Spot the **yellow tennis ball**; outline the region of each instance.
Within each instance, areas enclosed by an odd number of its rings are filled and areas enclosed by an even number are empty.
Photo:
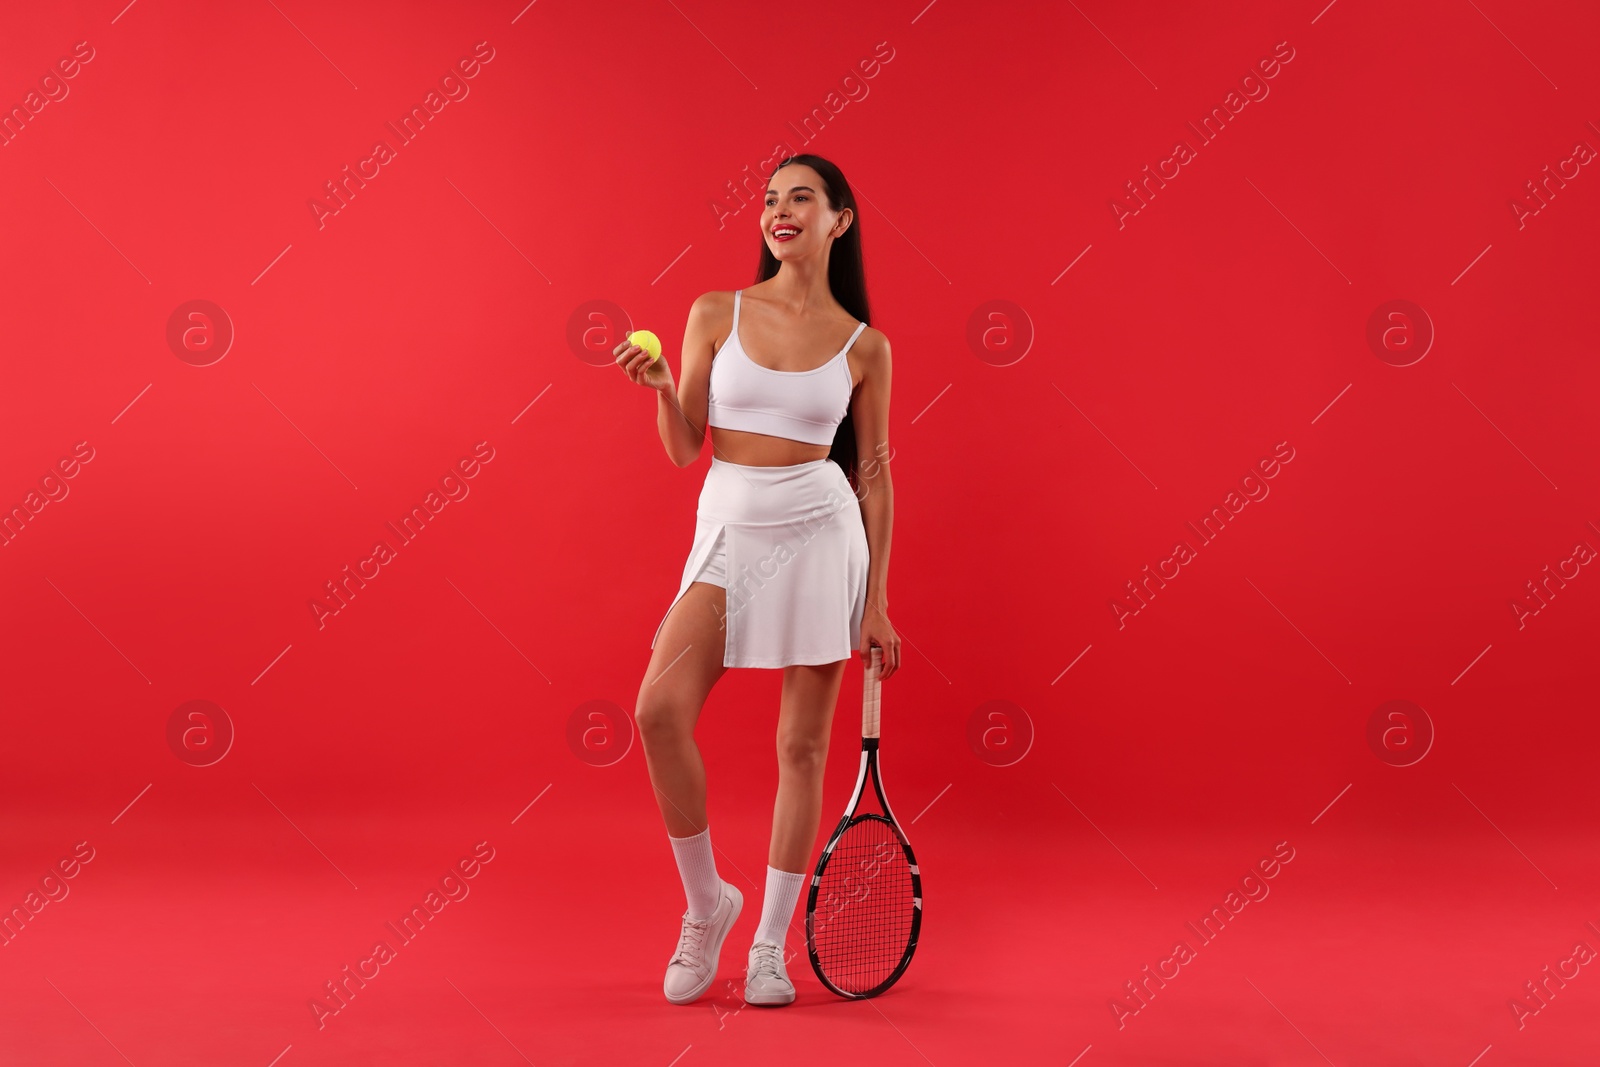
[[[627,340],[629,344],[637,345],[646,351],[653,360],[660,358],[661,352],[661,344],[659,339],[653,332],[646,330],[637,330],[628,335]]]

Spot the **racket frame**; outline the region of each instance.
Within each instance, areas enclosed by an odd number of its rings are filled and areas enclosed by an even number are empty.
[[[807,950],[813,970],[823,985],[838,996],[848,999],[864,999],[878,995],[890,988],[905,972],[918,943],[923,908],[920,872],[910,843],[894,816],[884,791],[879,770],[880,686],[881,649],[874,645],[871,650],[871,666],[865,671],[862,750],[858,775],[847,809],[824,848],[814,871],[807,897],[806,920]],[[835,846],[854,823],[877,819],[888,824],[904,853],[910,871],[913,905],[910,934],[906,947],[894,971],[877,985],[865,991],[853,992],[841,989],[825,974],[816,950],[814,919],[821,878]],[[856,814],[869,776],[883,813]]]

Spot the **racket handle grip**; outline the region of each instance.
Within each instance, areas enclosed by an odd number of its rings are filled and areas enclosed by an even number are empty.
[[[880,673],[882,657],[882,649],[874,644],[870,650],[871,664],[865,670],[863,693],[864,704],[863,717],[863,738],[878,738],[880,730]]]

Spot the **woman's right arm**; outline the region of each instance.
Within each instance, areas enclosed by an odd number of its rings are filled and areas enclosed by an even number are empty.
[[[665,384],[658,389],[658,429],[667,455],[679,467],[688,467],[698,458],[705,440],[712,347],[715,296],[708,293],[697,298],[691,306],[685,330],[681,364],[682,386],[675,386],[669,373]]]

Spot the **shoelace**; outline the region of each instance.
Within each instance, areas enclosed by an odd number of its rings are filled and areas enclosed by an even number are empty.
[[[710,919],[703,920],[685,920],[677,950],[669,964],[678,963],[692,964],[700,961],[696,957],[710,926]]]
[[[750,978],[765,977],[777,978],[781,976],[782,948],[774,943],[762,941],[756,943],[752,951]]]

